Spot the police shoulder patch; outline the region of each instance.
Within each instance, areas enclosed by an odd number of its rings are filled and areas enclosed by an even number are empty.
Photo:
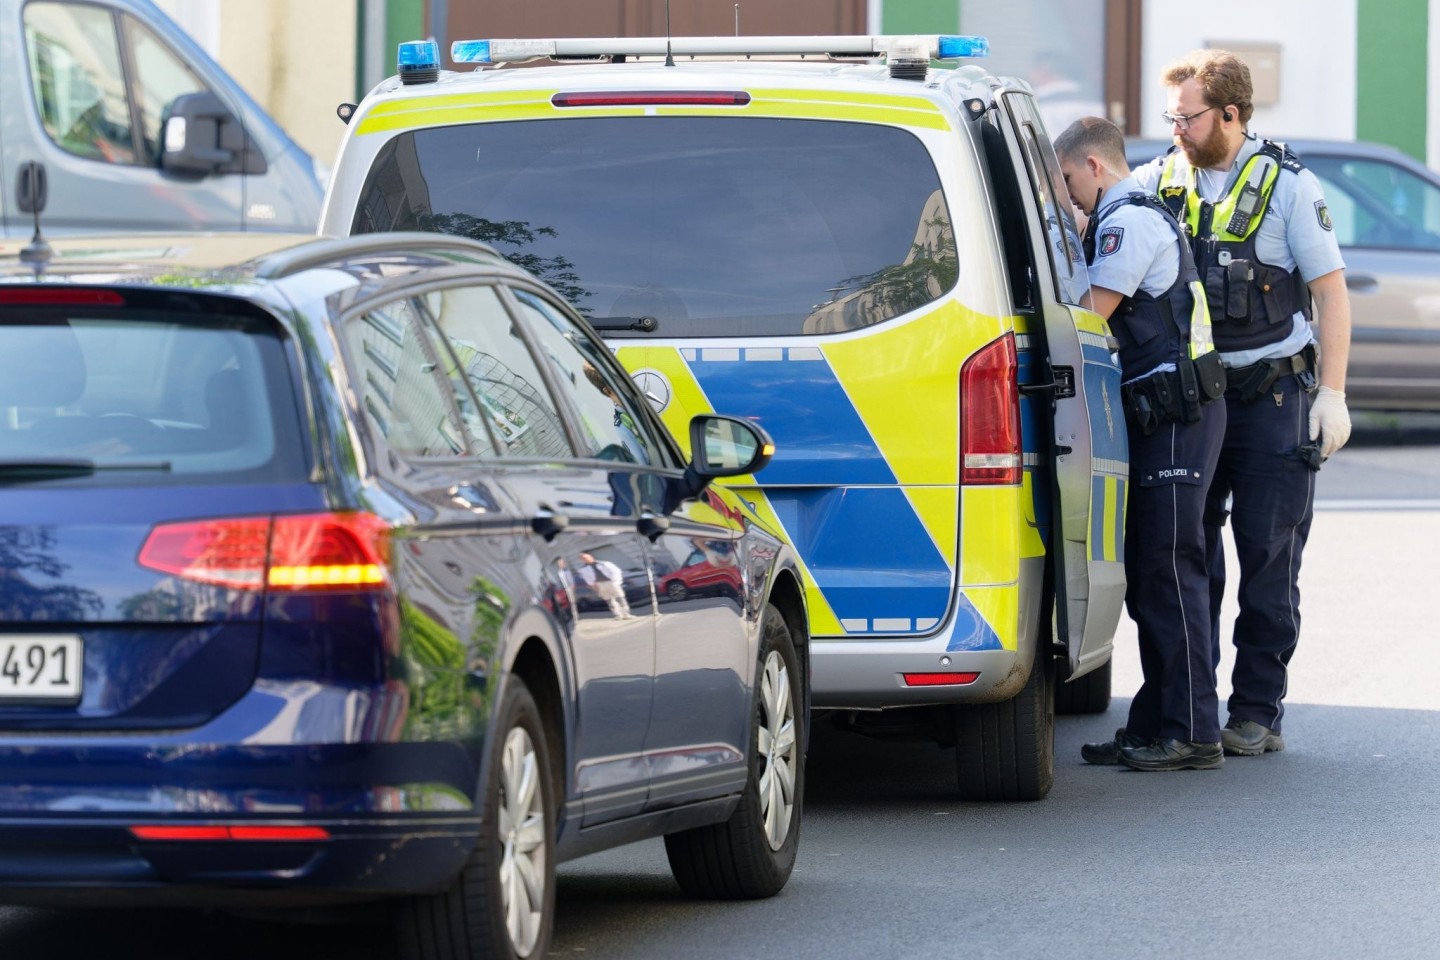
[[[1326,203],[1323,199],[1315,201],[1315,207],[1317,218],[1322,229],[1329,231],[1333,231],[1333,223]]]
[[[1098,238],[1097,251],[1099,255],[1106,256],[1115,253],[1121,246],[1124,231],[1124,227],[1108,227],[1101,230]]]

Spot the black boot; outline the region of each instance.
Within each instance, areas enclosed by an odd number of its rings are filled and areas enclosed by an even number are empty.
[[[1282,752],[1285,747],[1284,737],[1278,732],[1251,720],[1238,720],[1231,718],[1221,732],[1223,748],[1226,754],[1234,756],[1258,756],[1268,752]]]
[[[1121,747],[1139,747],[1151,742],[1145,738],[1129,735],[1123,727],[1116,730],[1115,738],[1109,741],[1086,743],[1081,748],[1082,757],[1087,763],[1099,765],[1113,765],[1119,763],[1119,751]]]
[[[1164,738],[1139,747],[1120,747],[1119,752],[1119,761],[1130,768],[1145,771],[1170,771],[1188,769],[1216,769],[1223,763],[1224,755],[1220,742],[1208,743],[1197,743],[1181,741],[1173,738]]]

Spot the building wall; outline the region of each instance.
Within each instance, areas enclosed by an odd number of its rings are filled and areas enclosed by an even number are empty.
[[[1257,132],[1282,139],[1289,137],[1352,139],[1356,136],[1357,84],[1357,0],[1210,0],[1203,6],[1204,18],[1196,18],[1197,6],[1165,0],[1146,0],[1143,8],[1141,130],[1144,136],[1168,138],[1171,132],[1159,116],[1166,109],[1165,94],[1159,78],[1164,66],[1191,50],[1206,46],[1223,46],[1228,42],[1271,42],[1280,44],[1279,103],[1274,107],[1257,107],[1250,127]]]
[[[357,41],[357,0],[297,3],[284,0],[158,0],[159,5],[204,47],[300,145],[322,163],[331,164],[345,128],[334,112],[339,103],[355,100]]]

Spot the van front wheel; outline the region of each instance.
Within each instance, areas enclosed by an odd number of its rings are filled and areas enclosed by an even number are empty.
[[[954,711],[957,772],[960,796],[964,799],[987,801],[1041,800],[1048,794],[1054,778],[1054,667],[1049,655],[1038,655],[1024,688],[1013,699],[998,703],[957,706]]]

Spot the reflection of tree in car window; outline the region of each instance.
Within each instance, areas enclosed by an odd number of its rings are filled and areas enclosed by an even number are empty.
[[[952,223],[941,190],[932,193],[922,209],[910,250],[902,261],[865,274],[844,278],[831,290],[832,298],[815,309],[804,323],[803,332],[807,334],[833,332],[867,326],[918,308],[932,302],[955,285],[958,278],[958,260]]]
[[[572,304],[579,304],[590,295],[578,284],[579,278],[572,262],[560,255],[544,257],[532,252],[522,252],[521,248],[534,243],[541,237],[557,237],[557,231],[550,227],[531,227],[528,222],[519,220],[495,221],[462,213],[421,215],[417,220],[416,229],[465,237],[490,244],[514,247],[511,251],[499,250],[507,259],[545,281]]]

